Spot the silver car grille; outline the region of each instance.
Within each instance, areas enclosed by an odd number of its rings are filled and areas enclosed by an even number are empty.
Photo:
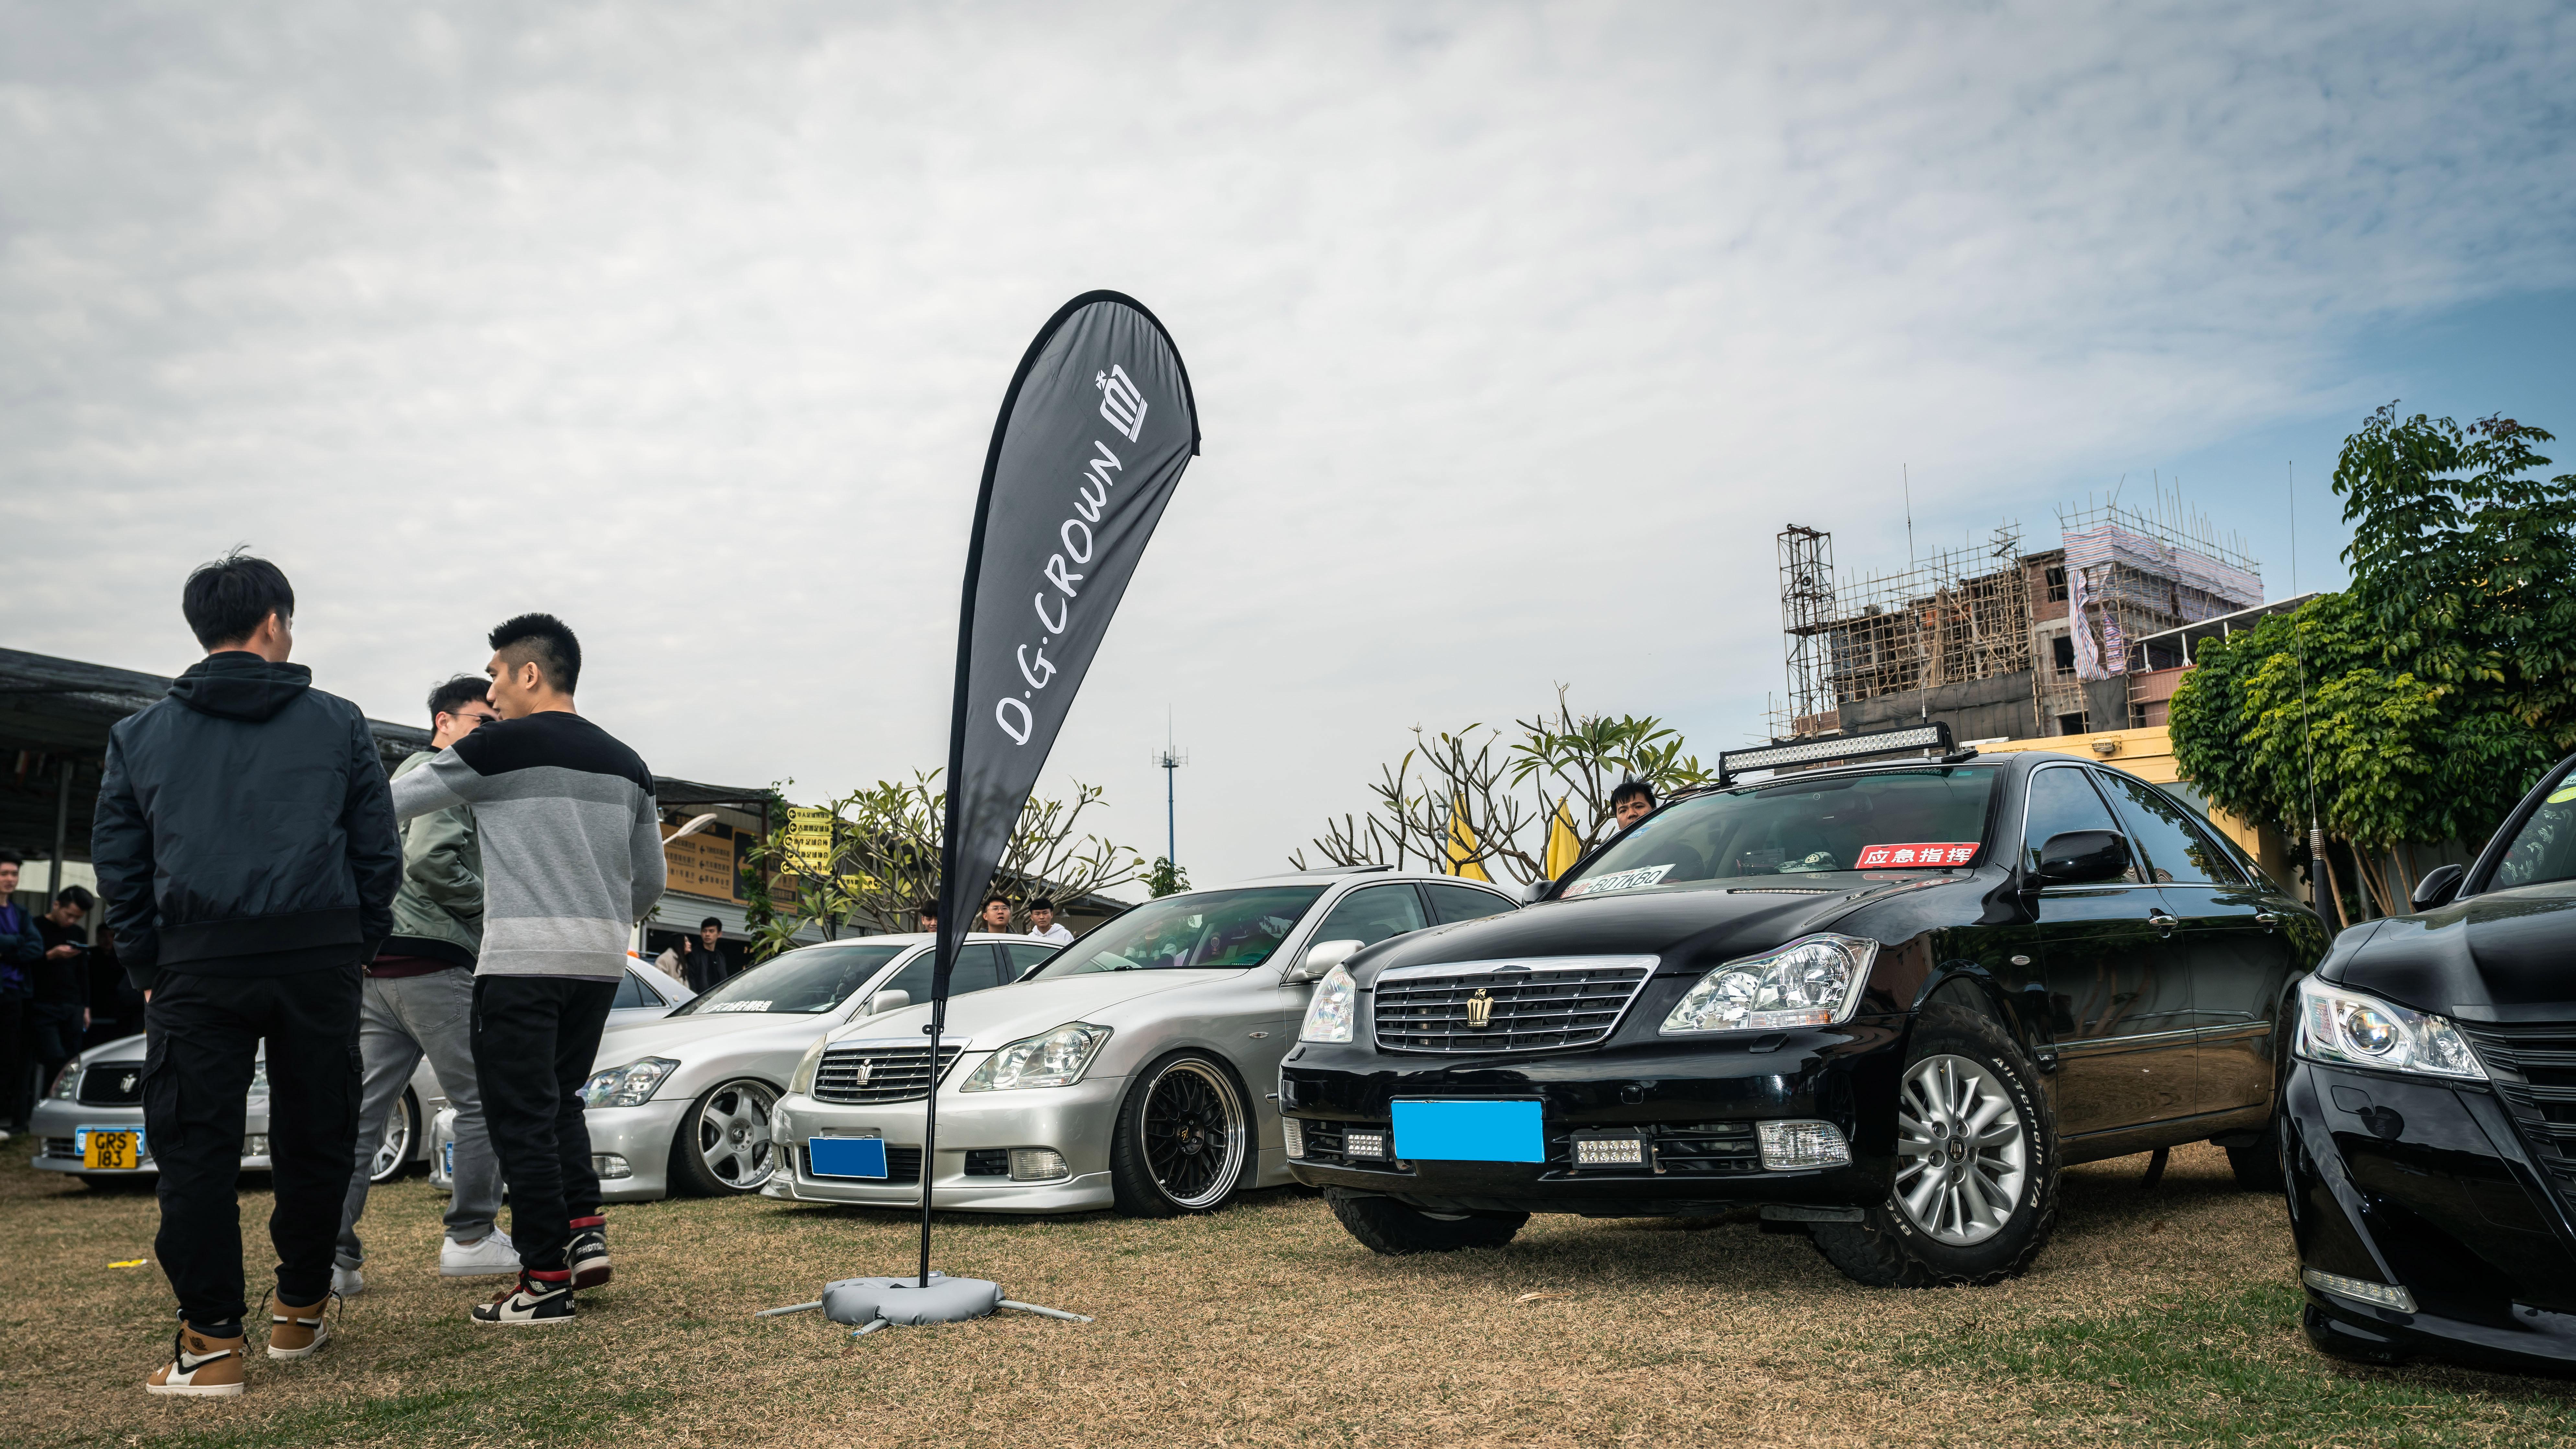
[[[820,1101],[853,1104],[885,1103],[924,1099],[928,1094],[931,1079],[928,1044],[916,1047],[846,1047],[827,1050],[816,1073],[812,1095]],[[940,1048],[941,1076],[952,1066],[962,1047],[944,1044]]]
[[[1373,1029],[1377,1046],[1389,1051],[1483,1053],[1549,1050],[1595,1045],[1607,1038],[1653,971],[1653,958],[1624,958],[1611,961],[1398,968],[1379,977],[1373,989]]]

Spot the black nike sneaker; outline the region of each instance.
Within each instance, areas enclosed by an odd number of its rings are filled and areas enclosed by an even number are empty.
[[[593,1215],[571,1219],[569,1223],[571,1234],[567,1255],[572,1275],[571,1282],[576,1289],[591,1289],[607,1283],[611,1280],[611,1265],[605,1238],[605,1215]]]
[[[469,1317],[480,1326],[543,1326],[570,1323],[577,1317],[569,1272],[522,1272],[518,1284],[488,1303],[470,1308]]]

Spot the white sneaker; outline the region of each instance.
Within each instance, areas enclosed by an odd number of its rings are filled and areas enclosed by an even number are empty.
[[[461,1244],[451,1239],[443,1240],[440,1256],[440,1273],[444,1277],[514,1276],[520,1271],[520,1264],[513,1242],[507,1233],[496,1228],[487,1237],[473,1244]]]
[[[365,1291],[361,1269],[335,1265],[332,1272],[331,1290],[344,1298],[357,1296]]]

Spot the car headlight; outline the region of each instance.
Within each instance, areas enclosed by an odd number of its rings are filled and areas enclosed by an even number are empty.
[[[2322,983],[2310,977],[2299,982],[2300,1018],[2294,1045],[2297,1056],[2310,1060],[2449,1078],[2486,1080],[2488,1075],[2455,1025],[2446,1017],[2413,1011],[2362,993]]]
[[[47,1094],[54,1099],[71,1099],[76,1096],[78,1083],[83,1068],[81,1063],[75,1060],[64,1067],[57,1075]]]
[[[1766,1030],[1835,1024],[1848,1019],[1854,1012],[1879,944],[1873,940],[1827,933],[1805,937],[1769,952],[1720,965],[1701,978],[1667,1016],[1659,1030],[1664,1034],[1745,1030]]]
[[[1112,1033],[1110,1027],[1073,1021],[1036,1036],[1009,1043],[993,1052],[962,1085],[961,1091],[988,1091],[1069,1086],[1079,1081],[1099,1049]]]
[[[800,1059],[790,1076],[788,1090],[790,1094],[811,1095],[817,1073],[831,1036],[827,1033],[815,1041]]]
[[[1357,989],[1355,980],[1343,966],[1336,964],[1321,980],[1311,998],[1300,1028],[1298,1039],[1303,1042],[1348,1043],[1354,1040]]]
[[[580,1094],[586,1108],[637,1106],[649,1101],[658,1087],[680,1064],[675,1060],[653,1057],[596,1072],[583,1085]]]

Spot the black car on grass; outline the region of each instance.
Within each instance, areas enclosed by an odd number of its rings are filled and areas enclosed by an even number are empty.
[[[2576,757],[2548,770],[2470,866],[2445,865],[2425,875],[2414,896],[2418,914],[2359,924],[2341,934],[2316,974],[2298,990],[2294,1055],[2284,1089],[2285,1161],[2311,1341],[2331,1355],[2386,1364],[2418,1352],[2562,1374],[2576,1368]]]
[[[1292,1169],[1363,1243],[1387,1253],[1506,1243],[1533,1212],[1694,1216],[1757,1205],[1767,1229],[1807,1233],[1838,1269],[1870,1284],[1987,1283],[2022,1270],[2049,1235],[2062,1166],[2207,1139],[2226,1146],[2244,1184],[2278,1192],[2276,1030],[2286,998],[2326,946],[2317,918],[2170,793],[2091,760],[2038,752],[1977,759],[1935,726],[1727,756],[1719,786],[1673,800],[1508,916],[1414,933],[1348,956],[1319,985],[1279,1080]],[[1903,749],[1913,757],[1796,768]]]

